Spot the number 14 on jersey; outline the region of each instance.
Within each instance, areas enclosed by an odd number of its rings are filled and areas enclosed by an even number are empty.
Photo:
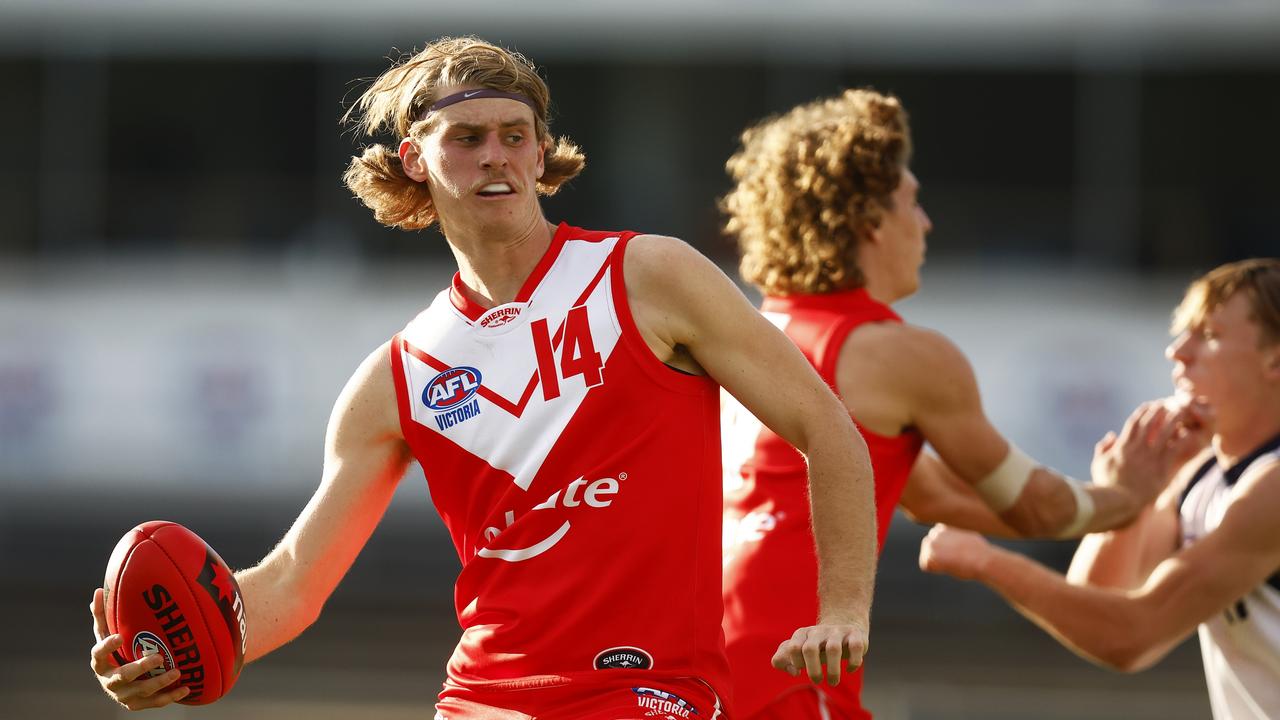
[[[546,318],[536,320],[531,324],[533,343],[544,400],[549,401],[561,396],[560,382],[582,374],[586,387],[590,388],[602,383],[601,370],[603,363],[600,353],[595,349],[591,333],[587,307],[580,305],[570,309],[560,330],[553,339]],[[557,345],[560,351],[560,358],[557,364],[555,356]]]

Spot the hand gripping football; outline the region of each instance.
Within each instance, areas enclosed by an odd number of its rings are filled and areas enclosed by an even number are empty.
[[[179,702],[190,705],[209,704],[227,693],[236,681],[243,664],[245,648],[245,611],[239,588],[228,566],[201,538],[180,524],[155,520],[138,525],[123,536],[110,556],[104,583],[108,631],[122,635],[121,652],[129,662],[157,653],[165,655],[164,665],[151,672],[154,677],[176,667],[181,676],[169,689],[186,685],[191,692]]]

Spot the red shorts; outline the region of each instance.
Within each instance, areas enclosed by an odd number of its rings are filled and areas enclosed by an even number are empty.
[[[693,679],[616,685],[593,685],[586,687],[577,684],[513,691],[467,691],[449,685],[449,692],[436,705],[436,720],[725,720],[720,700],[708,685]]]
[[[759,711],[745,720],[871,720],[871,715],[862,710],[852,715],[841,709],[816,687],[799,685],[780,695]]]

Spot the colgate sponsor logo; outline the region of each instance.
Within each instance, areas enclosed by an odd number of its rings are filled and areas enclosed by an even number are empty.
[[[606,477],[588,481],[581,477],[569,483],[565,488],[556,491],[543,502],[531,508],[530,513],[537,511],[575,508],[594,509],[609,507],[629,475],[623,472],[614,477]],[[476,552],[481,557],[517,562],[527,560],[547,552],[564,538],[571,528],[571,521],[567,519],[555,530],[540,541],[517,548],[495,548],[490,545],[500,540],[505,531],[517,522],[514,511],[505,511],[504,516],[505,524],[502,528],[490,526],[484,532],[486,545]]]

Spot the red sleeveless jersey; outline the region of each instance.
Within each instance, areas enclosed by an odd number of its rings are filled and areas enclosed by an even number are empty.
[[[721,625],[720,547],[721,485],[717,386],[709,378],[681,373],[661,363],[648,348],[630,314],[623,277],[624,248],[634,233],[593,232],[561,224],[545,254],[512,303],[486,310],[466,300],[458,279],[393,339],[392,364],[403,432],[426,477],[434,503],[452,539],[462,565],[454,592],[462,636],[448,665],[443,698],[471,699],[512,690],[697,678],[725,698],[729,688]]]
[[[814,624],[817,618],[817,563],[811,531],[807,471],[803,456],[784,440],[766,428],[727,394],[722,392],[725,478],[724,559],[725,628],[737,709],[743,718],[751,715],[788,690],[811,684],[805,675],[795,679],[771,667],[770,660],[779,645],[799,627]],[[834,391],[838,355],[849,333],[865,322],[902,322],[894,311],[859,289],[825,294],[766,298],[761,311],[789,336]],[[860,429],[869,449],[874,472],[878,546],[882,548],[893,513],[924,440],[916,430],[891,438]],[[862,673],[844,677],[838,687],[818,686],[839,714],[833,717],[870,718],[858,703]]]

